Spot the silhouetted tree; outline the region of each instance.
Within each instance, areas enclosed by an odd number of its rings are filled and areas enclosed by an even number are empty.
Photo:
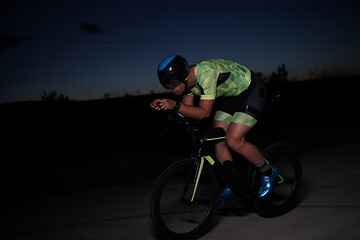
[[[285,64],[282,64],[282,66],[279,66],[276,73],[274,71],[270,77],[269,82],[273,84],[284,84],[288,79],[288,72],[285,67]]]
[[[317,66],[309,72],[309,79],[325,79],[329,77],[329,72],[327,68],[327,66],[325,66],[319,67]]]
[[[105,94],[103,95],[105,99],[109,99],[114,96],[112,95],[114,94],[112,94],[108,92],[105,92],[107,93],[103,93]]]
[[[63,94],[59,94],[56,99],[58,101],[69,101],[69,97]]]
[[[270,98],[272,102],[277,102],[279,99],[281,90],[283,86],[287,81],[288,76],[288,72],[286,69],[285,64],[282,64],[282,66],[279,66],[276,73],[274,71],[271,75],[269,79],[268,87],[269,97]]]
[[[47,92],[43,91],[41,95],[42,102],[43,101],[55,101],[57,96],[57,93],[54,89],[53,91]]]
[[[130,93],[125,89],[124,91],[123,89],[123,97],[132,97],[132,94]]]
[[[339,78],[348,77],[349,75],[344,69],[339,66],[334,66],[332,70],[329,70],[327,66],[326,65],[320,66],[322,67],[317,66],[310,71],[308,77],[310,80],[319,79]]]
[[[58,94],[54,89],[53,91],[47,92],[43,91],[41,95],[42,102],[43,101],[69,101],[69,97],[63,94]]]
[[[256,76],[262,79],[265,79],[263,72],[256,72]]]

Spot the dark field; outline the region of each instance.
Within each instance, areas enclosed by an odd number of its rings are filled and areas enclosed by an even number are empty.
[[[171,96],[165,94],[151,95],[77,102],[73,101],[61,102],[31,102],[0,104],[2,118],[1,131],[2,135],[1,160],[1,183],[3,191],[13,197],[30,196],[34,194],[48,195],[107,186],[139,184],[155,177],[172,161],[187,156],[190,150],[190,143],[184,127],[180,127],[169,121],[166,112],[156,112],[149,108],[149,104],[154,98]],[[301,153],[327,146],[359,141],[360,125],[356,106],[358,94],[356,88],[359,78],[347,78],[288,83],[282,88],[280,101],[274,106],[270,106],[270,110],[258,125],[258,135],[264,143],[285,142],[291,145],[296,151]]]

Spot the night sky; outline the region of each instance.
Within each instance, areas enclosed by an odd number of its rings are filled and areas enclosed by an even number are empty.
[[[242,1],[238,0],[202,1],[191,0],[175,1],[166,0],[162,1],[130,1],[82,0],[60,1],[2,0],[0,4],[0,102],[41,100],[41,93],[55,90],[74,100],[82,100],[103,98],[104,93],[111,93],[114,97],[126,94],[146,94],[152,91],[163,91],[156,78],[156,67],[164,57],[174,54],[183,55],[189,62],[214,58],[223,58],[236,61],[254,70],[269,74],[282,64],[286,64],[290,77],[299,80],[306,78],[312,69],[325,66],[329,69],[341,69],[352,74],[360,74],[360,0],[298,1]]]

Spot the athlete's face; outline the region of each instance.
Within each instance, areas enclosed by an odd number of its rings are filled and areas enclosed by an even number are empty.
[[[184,92],[186,87],[184,83],[180,83],[175,86],[169,86],[168,88],[173,94],[180,95]]]

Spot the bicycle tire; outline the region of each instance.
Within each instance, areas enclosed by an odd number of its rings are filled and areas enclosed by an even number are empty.
[[[269,146],[264,152],[265,157],[273,166],[277,167],[279,175],[283,177],[283,182],[278,184],[276,182],[272,191],[269,195],[264,198],[259,199],[257,198],[253,200],[253,204],[259,214],[264,217],[276,217],[284,214],[288,212],[296,205],[302,181],[302,168],[301,163],[297,155],[291,147],[283,143],[277,143]],[[259,189],[259,181],[260,177],[259,172],[254,170],[252,185],[252,189]],[[277,179],[281,182],[280,178]]]
[[[178,161],[169,166],[160,176],[155,184],[150,203],[150,213],[153,225],[157,234],[164,239],[172,239],[176,240],[183,239],[197,239],[207,232],[214,223],[217,211],[217,207],[219,200],[219,191],[216,177],[211,168],[210,165],[205,162],[200,179],[200,181],[194,202],[189,205],[189,202],[184,200],[184,193],[187,189],[189,183],[193,182],[193,177],[183,176],[187,174],[192,175],[193,170],[196,169],[197,164],[192,158],[186,158]],[[163,205],[167,205],[171,199],[174,199],[173,204],[177,205],[176,209],[171,209],[171,211],[163,210]],[[182,221],[181,217],[191,218],[195,214],[201,214],[205,216],[199,221],[189,219],[191,220]],[[193,208],[200,206],[204,202],[209,202],[209,206],[204,213],[200,210],[195,211]],[[172,227],[178,227],[182,228],[182,223],[184,226],[191,225],[195,225],[195,227],[188,230],[180,229],[182,230],[174,229]],[[178,218],[181,219],[181,224],[174,223],[175,226],[171,225],[171,221]],[[186,210],[178,210],[178,206],[184,207]],[[166,194],[167,189],[171,189],[173,192]],[[183,179],[189,179],[192,181],[185,181],[182,184]],[[177,182],[179,174],[181,180]],[[175,188],[180,185],[179,189]]]

